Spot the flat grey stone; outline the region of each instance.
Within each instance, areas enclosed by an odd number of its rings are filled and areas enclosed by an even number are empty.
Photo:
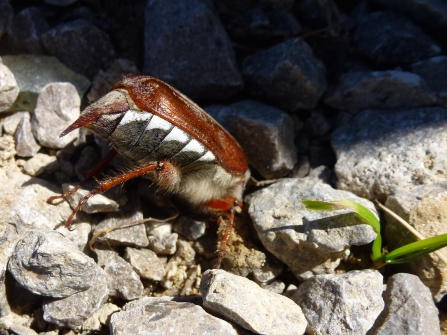
[[[0,63],[0,112],[8,110],[13,104],[19,94],[20,90],[15,77],[13,73],[7,66],[4,62],[4,57]]]
[[[251,194],[245,199],[249,206],[248,211],[258,235],[265,248],[289,267],[292,272],[300,279],[306,279],[316,274],[333,273],[340,261],[349,251],[350,245],[362,245],[367,244],[374,240],[377,236],[370,225],[365,225],[358,215],[350,210],[326,211],[314,211],[306,210],[300,200],[321,200],[325,201],[338,200],[351,200],[359,203],[371,210],[375,213],[374,205],[365,199],[360,198],[351,193],[334,189],[328,185],[312,179],[284,179],[270,186]]]
[[[384,111],[380,110],[366,110],[357,114],[355,118],[336,129],[332,134],[332,144],[337,156],[337,162],[335,166],[335,172],[338,178],[337,188],[354,192],[359,196],[371,199],[376,198],[384,200],[398,188],[411,188],[417,185],[431,184],[444,181],[447,173],[447,162],[444,158],[447,141],[447,110],[439,107],[426,107],[417,109]]]
[[[165,299],[145,297],[124,311],[119,312],[112,315],[110,325],[110,332],[114,335],[123,335],[174,334],[189,334],[193,335],[200,334],[206,335],[223,334],[234,335],[238,334],[231,324],[205,312],[202,307],[189,302],[180,302],[170,301]]]
[[[309,279],[300,285],[297,290],[291,297],[302,309],[305,316],[308,322],[307,331],[310,334],[356,335],[361,334],[365,334],[372,326],[377,317],[384,308],[384,303],[382,298],[383,282],[382,274],[375,270],[366,270],[362,271],[353,271],[338,275],[329,274],[327,275],[319,275]]]
[[[66,297],[78,292],[84,291],[91,287],[99,268],[91,258],[80,252],[76,245],[59,233],[51,230],[29,230],[18,242],[14,253],[10,259],[8,265],[8,269],[14,277],[23,287],[36,294],[55,298]]]
[[[160,281],[165,275],[165,267],[167,262],[167,258],[160,258],[152,251],[148,249],[139,249],[127,247],[125,251],[124,258],[128,261],[139,276],[143,278],[148,279],[155,281]]]
[[[16,151],[18,156],[23,157],[32,157],[38,152],[41,147],[36,141],[33,135],[31,127],[30,118],[30,114],[27,112],[25,112],[22,118],[17,127],[14,137],[16,144]]]
[[[54,57],[34,55],[10,55],[2,57],[3,62],[13,73],[18,85],[20,92],[13,105],[7,111],[26,111],[33,112],[36,107],[38,96],[43,87],[50,83],[59,82],[69,82],[75,86],[81,98],[90,85],[89,80],[83,76],[74,72],[65,66]]]
[[[50,83],[43,87],[38,97],[37,104],[32,120],[32,128],[34,136],[41,145],[49,148],[60,149],[77,139],[80,130],[75,130],[61,138],[60,134],[80,116],[80,98],[74,85],[70,83]]]
[[[374,327],[368,332],[368,335],[383,335],[387,334],[402,335],[440,335],[441,333],[438,314],[439,312],[434,303],[432,297],[430,290],[425,286],[417,276],[405,273],[398,273],[389,278],[387,282],[387,288],[384,295],[385,304],[385,308],[375,323]]]
[[[201,288],[203,299],[203,305],[205,309],[222,316],[227,319],[236,323],[244,328],[259,334],[304,334],[306,328],[307,322],[302,312],[300,307],[291,300],[283,296],[264,290],[253,282],[245,278],[230,274],[222,270],[208,270],[203,275],[201,283]]]

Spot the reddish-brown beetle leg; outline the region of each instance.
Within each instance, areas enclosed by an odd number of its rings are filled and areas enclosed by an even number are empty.
[[[227,221],[226,226],[221,238],[218,253],[218,257],[214,268],[220,268],[221,263],[226,253],[226,250],[230,235],[234,225],[235,214],[234,213],[234,206],[241,206],[241,202],[232,196],[228,196],[221,199],[212,200],[205,204],[205,207],[212,210],[216,212],[220,212],[227,217]]]
[[[117,152],[115,149],[112,149],[105,158],[100,161],[96,167],[89,171],[84,175],[84,179],[79,183],[71,190],[61,195],[55,196],[53,196],[47,199],[47,203],[52,204],[54,204],[54,201],[58,199],[65,199],[69,196],[73,195],[75,193],[89,181],[94,177],[98,175],[115,156],[116,156]]]
[[[160,171],[164,169],[164,162],[159,162],[161,163],[153,164],[134,169],[126,173],[107,180],[99,183],[99,186],[94,189],[85,196],[79,203],[67,220],[66,225],[67,229],[72,230],[71,225],[72,220],[85,202],[91,197],[97,194],[100,194],[108,190],[117,185],[125,182],[129,180],[145,174],[155,170]]]

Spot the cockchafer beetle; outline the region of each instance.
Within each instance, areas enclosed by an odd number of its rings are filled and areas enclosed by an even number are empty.
[[[110,142],[113,149],[94,169],[87,174],[85,179],[72,190],[63,195],[49,198],[48,202],[71,195],[107,165],[117,152],[123,156],[133,166],[126,172],[103,181],[80,201],[66,222],[67,229],[71,229],[71,222],[83,204],[93,195],[102,193],[119,184],[139,176],[148,175],[159,188],[178,195],[195,208],[227,217],[227,224],[220,243],[216,267],[220,267],[234,222],[234,208],[241,205],[242,193],[250,174],[246,157],[242,149],[235,139],[217,122],[202,109],[183,94],[159,79],[150,76],[126,75],[122,81],[112,87],[111,92],[86,108],[77,120],[61,133],[61,137],[78,128],[85,127]]]

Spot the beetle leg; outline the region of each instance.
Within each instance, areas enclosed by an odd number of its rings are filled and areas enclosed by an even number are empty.
[[[71,230],[71,223],[73,219],[84,203],[91,197],[97,194],[100,194],[119,184],[123,183],[129,180],[153,171],[163,171],[166,162],[160,162],[156,164],[152,164],[140,167],[118,176],[109,179],[104,181],[100,182],[98,187],[97,187],[90,192],[79,202],[77,206],[67,220],[66,225],[67,229]]]
[[[67,197],[72,195],[77,192],[77,190],[84,186],[84,185],[94,177],[100,173],[106,166],[115,156],[118,152],[114,149],[112,149],[107,155],[107,156],[100,161],[94,168],[86,173],[85,172],[84,178],[81,182],[76,185],[73,189],[61,195],[53,196],[47,199],[47,203],[52,204],[54,204],[54,201],[58,199],[66,199]]]
[[[233,229],[235,216],[234,211],[235,213],[234,206],[241,206],[241,202],[234,197],[229,196],[219,199],[214,199],[205,204],[205,207],[212,210],[216,212],[220,212],[227,217],[227,222],[223,234],[219,237],[220,241],[218,253],[218,257],[214,268],[220,268],[221,263],[226,253],[226,250],[232,229]]]

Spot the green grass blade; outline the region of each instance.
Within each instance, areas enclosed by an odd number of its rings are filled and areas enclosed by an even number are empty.
[[[336,208],[336,206],[330,202],[321,201],[315,200],[302,200],[301,202],[304,204],[306,209],[313,210],[320,210],[331,211],[339,209],[340,208]]]

